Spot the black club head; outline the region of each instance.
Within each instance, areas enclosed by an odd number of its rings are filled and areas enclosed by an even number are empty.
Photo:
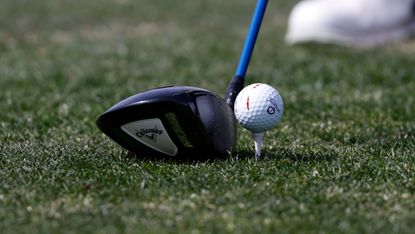
[[[97,120],[97,126],[108,136],[123,147],[134,153],[148,157],[168,157],[198,159],[227,156],[235,147],[236,141],[236,124],[233,111],[222,98],[207,90],[195,87],[181,86],[173,86],[154,89],[137,94],[121,101],[102,114]]]

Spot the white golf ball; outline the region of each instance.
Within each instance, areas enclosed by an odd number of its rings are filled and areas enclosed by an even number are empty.
[[[280,121],[284,110],[283,101],[277,90],[267,84],[259,83],[255,83],[244,88],[238,95],[235,101],[234,110],[236,118],[241,125],[248,130],[254,133],[262,133],[276,126]]]

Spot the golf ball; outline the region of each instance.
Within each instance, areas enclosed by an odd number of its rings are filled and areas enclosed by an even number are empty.
[[[248,130],[254,133],[261,133],[271,129],[280,122],[284,109],[283,103],[282,99],[277,90],[267,84],[259,83],[255,83],[244,88],[238,95],[235,101],[234,110],[236,118],[241,125]]]

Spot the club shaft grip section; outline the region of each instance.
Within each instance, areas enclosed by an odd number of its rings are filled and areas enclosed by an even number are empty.
[[[244,88],[244,77],[236,75],[235,75],[229,85],[227,90],[225,99],[227,104],[233,109],[235,100],[240,91]]]

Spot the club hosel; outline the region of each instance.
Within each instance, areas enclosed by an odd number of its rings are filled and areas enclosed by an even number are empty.
[[[236,75],[235,75],[229,85],[227,89],[225,100],[228,105],[233,109],[235,100],[240,91],[244,88],[244,77]]]

